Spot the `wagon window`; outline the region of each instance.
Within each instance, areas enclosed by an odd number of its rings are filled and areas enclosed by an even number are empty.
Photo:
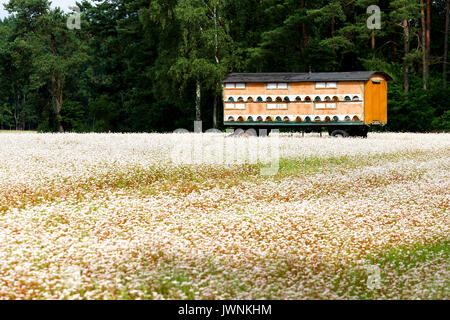
[[[284,97],[284,101],[286,102],[290,102],[290,101],[289,97],[285,96],[287,97]]]
[[[358,96],[354,96],[353,99],[353,101],[359,101],[359,97]]]
[[[301,100],[300,96],[298,96],[294,99],[298,102],[301,102]]]
[[[325,88],[326,87],[326,83],[324,82],[316,82],[316,88]]]
[[[326,96],[325,99],[325,101],[330,102],[331,100],[332,99],[328,96]]]
[[[311,100],[312,99],[308,96],[306,96],[304,100],[307,102],[310,102]]]
[[[244,102],[244,99],[241,97],[239,97],[237,101],[240,102]]]
[[[229,97],[228,100],[230,102],[234,102],[234,98],[233,97]]]
[[[351,101],[351,98],[349,96],[345,96],[345,101]]]
[[[276,100],[276,102],[282,102],[282,98],[281,97],[277,97]]]
[[[258,97],[257,100],[259,102],[263,102],[263,101],[262,97]]]
[[[267,89],[287,89],[287,83],[268,83],[267,85]]]
[[[318,96],[316,96],[315,99],[316,102],[320,102],[321,100],[322,99]]]

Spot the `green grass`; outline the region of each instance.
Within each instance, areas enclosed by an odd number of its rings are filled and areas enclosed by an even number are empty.
[[[305,174],[318,173],[327,167],[328,168],[340,166],[344,165],[349,166],[355,163],[355,160],[348,156],[326,158],[322,158],[315,156],[302,159],[280,159],[279,166],[279,175],[287,175],[298,174],[300,173]]]
[[[430,257],[434,256],[439,253],[444,253],[445,255],[450,257],[450,240],[446,240],[433,245],[417,244],[409,248],[406,247],[394,248],[386,252],[379,258],[373,257],[369,257],[369,260],[375,263],[377,261],[384,264],[388,263],[395,264],[398,268],[399,262],[401,262],[406,265],[415,265],[419,262],[423,262],[428,261]]]
[[[380,288],[371,290],[367,286],[368,272],[359,266],[352,265],[341,276],[352,279],[348,286],[339,288],[338,283],[336,283],[335,290],[343,293],[350,289],[351,295],[361,300],[371,299],[375,299],[387,296],[403,299],[408,299],[408,296],[403,296],[406,283],[399,287],[392,288],[390,284],[422,263],[429,262],[439,257],[444,259],[447,269],[450,258],[450,240],[445,240],[431,245],[417,244],[409,248],[405,247],[393,248],[377,256],[367,256],[363,260],[367,261],[367,265],[378,266],[380,270],[381,282]],[[450,278],[446,282],[446,287],[442,288],[440,294],[433,299],[448,299],[450,292]],[[433,283],[426,281],[433,278],[433,274],[423,275],[428,279],[421,279],[424,286],[430,288],[435,286]],[[385,274],[389,271],[389,275]]]
[[[267,257],[273,264],[273,269],[267,276],[270,280],[267,284],[267,290],[254,298],[273,299],[282,299],[283,289],[288,278],[296,278],[301,281],[314,287],[313,281],[320,279],[327,283],[328,288],[344,299],[357,299],[361,300],[380,299],[411,299],[410,292],[415,290],[407,287],[419,283],[424,290],[438,289],[431,299],[448,299],[450,292],[450,279],[447,279],[446,286],[436,286],[434,270],[430,269],[425,272],[422,278],[415,278],[405,283],[400,277],[410,272],[421,263],[432,262],[440,270],[448,269],[448,262],[450,258],[450,240],[444,240],[433,244],[426,245],[419,244],[408,247],[393,248],[374,256],[362,257],[360,262],[348,265],[330,264],[326,263],[317,265],[317,270],[313,271],[312,279],[306,279],[302,268],[287,261],[274,257]],[[236,268],[228,269],[224,265],[211,260],[209,263],[205,263],[203,272],[199,274],[191,274],[189,268],[181,269],[177,267],[176,261],[167,261],[158,266],[154,264],[145,264],[145,268],[158,269],[157,273],[153,274],[154,279],[141,282],[140,287],[149,293],[143,299],[154,299],[153,292],[167,299],[214,299],[214,295],[210,296],[199,296],[190,284],[202,282],[205,287],[209,286],[211,281],[215,282],[217,287],[213,288],[220,292],[227,292],[231,298],[242,292],[250,292],[254,285],[253,280],[241,279]],[[365,267],[370,265],[379,266],[382,285],[378,288],[371,289],[367,287],[369,273]],[[128,291],[129,284],[125,281],[124,285],[125,289],[119,293],[122,299],[131,299],[136,298]],[[310,299],[323,299],[322,292],[315,292]],[[209,276],[209,281],[204,281],[205,274]]]
[[[400,161],[418,159],[422,157],[429,158],[432,152],[428,151],[404,151],[406,152],[385,153],[366,155],[346,155],[338,157],[324,157],[312,156],[303,158],[293,159],[282,158],[279,162],[279,171],[277,175],[282,177],[292,175],[316,174],[324,171],[324,169],[336,169],[343,170],[354,169],[359,167],[379,165],[387,162],[394,163]],[[435,153],[436,157],[443,157],[442,151],[441,153]],[[259,167],[262,167],[266,165],[260,164]]]

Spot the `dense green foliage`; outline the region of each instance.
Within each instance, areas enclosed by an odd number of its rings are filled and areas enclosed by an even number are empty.
[[[429,131],[450,130],[449,86],[443,73],[446,0],[431,1],[431,55],[429,59],[430,71],[427,77],[427,90],[423,85],[422,67],[423,45],[421,30],[421,8],[419,0],[378,1],[356,0],[309,1],[303,0],[110,0],[78,3],[81,10],[81,29],[68,30],[66,22],[69,15],[57,9],[51,9],[48,0],[10,0],[6,7],[12,15],[0,22],[0,129],[36,129],[44,131],[117,131],[130,132],[169,131],[182,127],[191,129],[195,118],[196,84],[201,86],[201,113],[205,128],[213,128],[213,114],[217,113],[217,126],[221,124],[221,79],[229,72],[284,72],[376,70],[386,71],[395,78],[389,85],[389,123],[385,129],[399,131]],[[372,4],[380,5],[382,25],[373,35],[366,25],[366,8]],[[407,21],[409,36],[405,36],[401,21]],[[409,80],[409,90],[405,90],[404,77],[406,69]],[[410,49],[404,49],[406,40]]]

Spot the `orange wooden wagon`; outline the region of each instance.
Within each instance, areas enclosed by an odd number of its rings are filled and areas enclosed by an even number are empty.
[[[375,125],[384,126],[387,122],[387,82],[393,80],[387,73],[376,71],[360,71],[355,72],[297,73],[231,73],[223,80],[224,116],[224,125],[229,127],[247,129],[269,129],[273,128],[294,127],[304,131],[319,129],[326,127],[331,136],[367,136],[368,128]]]

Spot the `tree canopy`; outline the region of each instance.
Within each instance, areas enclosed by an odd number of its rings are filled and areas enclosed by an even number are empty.
[[[447,58],[448,48],[449,0],[398,0],[392,1],[344,0],[315,1],[307,0],[96,0],[77,3],[80,10],[80,29],[68,29],[66,22],[71,14],[51,8],[49,0],[11,0],[4,6],[11,15],[0,21],[0,129],[37,129],[41,131],[111,132],[134,132],[171,131],[180,127],[192,129],[194,119],[201,119],[206,127],[221,127],[221,79],[229,72],[300,72],[377,70],[389,72],[395,80],[389,84],[388,101],[389,122],[385,130],[404,131],[431,131],[450,130],[450,118]],[[381,8],[381,28],[372,30],[367,27],[367,7],[374,4]]]

